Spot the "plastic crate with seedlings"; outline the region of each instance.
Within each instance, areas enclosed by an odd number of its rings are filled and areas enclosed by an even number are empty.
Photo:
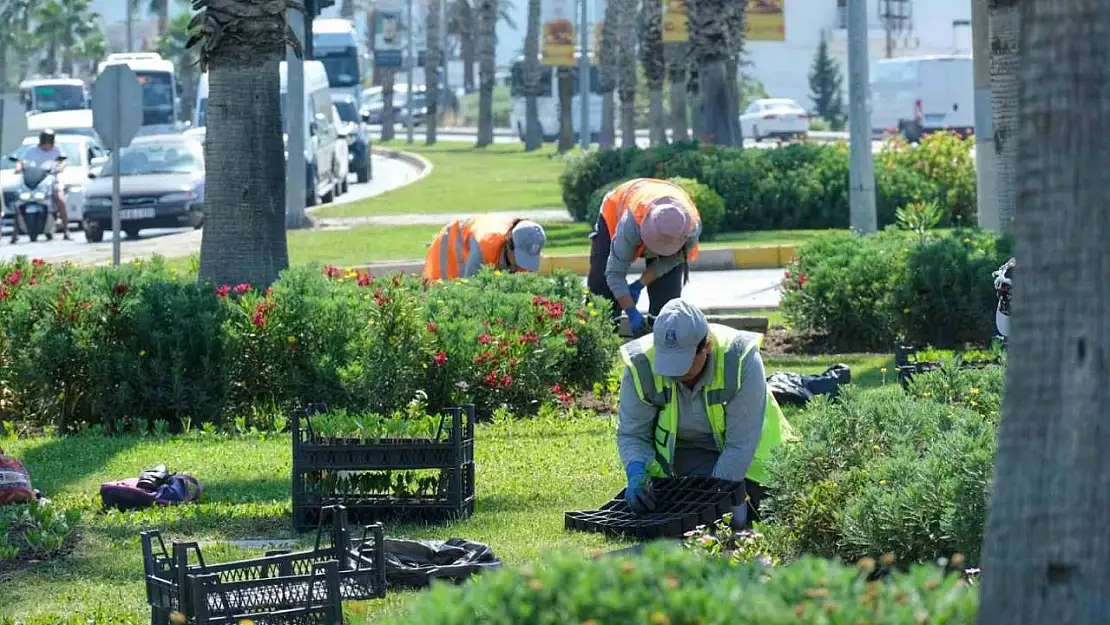
[[[350,531],[346,512],[341,506],[325,510],[331,525],[318,527],[315,545],[311,550],[295,552],[289,550],[269,551],[262,557],[223,563],[207,563],[199,546],[196,542],[172,542],[169,549],[158,531],[141,532],[147,598],[152,610],[152,625],[169,625],[175,612],[184,616],[190,625],[230,625],[248,619],[256,624],[313,624],[330,625],[341,622],[341,603],[345,600],[363,600],[384,597],[386,591],[385,576],[384,530],[378,523]]]
[[[293,512],[295,528],[302,531],[318,524],[321,510],[330,505],[343,505],[358,522],[393,520],[431,522],[468,517],[473,513],[475,497],[474,455],[474,406],[449,409],[438,415],[426,415],[421,405],[389,416],[329,412],[321,405],[293,413]]]
[[[565,527],[569,530],[606,533],[611,535],[646,539],[661,538],[680,538],[700,525],[712,524],[746,500],[745,483],[706,477],[653,478],[652,486],[657,504],[655,512],[638,515],[629,509],[623,490],[598,510],[565,512]]]
[[[899,382],[905,389],[914,375],[941,369],[947,362],[951,362],[961,369],[981,369],[988,366],[1001,364],[1002,360],[1002,351],[1000,347],[992,345],[991,349],[981,350],[968,350],[959,352],[922,348],[899,343],[894,346],[894,358]]]

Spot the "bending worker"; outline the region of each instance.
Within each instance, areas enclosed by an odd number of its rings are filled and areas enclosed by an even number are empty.
[[[696,258],[702,226],[700,216],[692,200],[680,186],[663,180],[640,178],[625,182],[606,195],[592,238],[588,286],[592,293],[606,297],[614,302],[613,314],[615,322],[623,311],[628,315],[630,326],[634,333],[643,327],[643,316],[635,309],[640,295],[646,286],[649,299],[649,314],[657,315],[665,303],[680,296],[688,274],[687,262]],[[646,259],[646,270],[637,281],[627,284],[627,277],[632,263],[641,257]]]
[[[653,511],[657,504],[651,485],[651,477],[702,476],[745,482],[748,502],[733,510],[733,524],[738,528],[758,518],[758,509],[768,477],[766,464],[773,450],[792,435],[789,424],[766,385],[764,368],[759,351],[763,336],[709,323],[699,309],[683,299],[673,299],[663,307],[654,324],[652,333],[620,348],[626,368],[621,383],[617,435],[618,451],[628,479],[626,499],[633,512],[641,514]]]
[[[423,273],[423,277],[430,280],[448,280],[473,276],[485,265],[491,265],[503,270],[536,272],[539,268],[540,256],[546,241],[545,231],[538,223],[506,214],[493,213],[463,220],[453,221],[442,229],[432,243],[426,257]]]

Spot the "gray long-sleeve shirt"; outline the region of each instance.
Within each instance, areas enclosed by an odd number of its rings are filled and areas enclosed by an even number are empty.
[[[627,278],[631,266],[635,259],[635,254],[642,242],[640,227],[631,211],[627,211],[617,224],[605,270],[605,276],[608,287],[616,298],[630,295]],[[645,259],[655,259],[654,266],[655,278],[660,277],[681,264],[686,256],[681,249],[677,254],[665,257],[658,257],[645,248],[644,255]],[[699,239],[702,227],[699,219],[694,230],[688,239],[686,248],[692,247]]]
[[[716,478],[741,481],[747,473],[761,437],[767,393],[764,367],[758,350],[754,349],[742,360],[740,389],[725,405],[726,421],[724,448],[719,451],[710,426],[704,396],[704,388],[711,381],[714,364],[711,353],[702,375],[693,388],[681,383],[677,384],[679,399],[678,431],[673,462],[677,475],[709,475]],[[655,456],[654,429],[658,408],[639,399],[630,371],[626,369],[621,383],[617,435],[618,451],[623,467],[638,460],[649,467]]]

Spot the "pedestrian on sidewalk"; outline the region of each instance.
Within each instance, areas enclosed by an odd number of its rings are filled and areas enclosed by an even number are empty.
[[[508,214],[493,213],[454,221],[443,228],[433,241],[426,256],[423,277],[430,280],[450,280],[476,275],[483,265],[493,266],[503,270],[535,272],[539,269],[541,253],[546,241],[545,231],[538,223]]]
[[[739,529],[758,519],[759,507],[768,479],[767,462],[776,448],[793,437],[791,429],[767,384],[759,349],[764,335],[708,323],[703,313],[689,301],[675,298],[662,307],[650,334],[622,346],[621,354],[625,367],[619,394],[618,451],[628,482],[625,498],[634,514],[652,513],[657,506],[649,478],[685,476],[705,476],[745,483],[746,502],[733,509],[733,526]]]
[[[643,329],[643,317],[636,307],[641,292],[646,288],[649,299],[649,314],[656,316],[666,303],[681,296],[682,288],[689,279],[688,262],[696,259],[702,226],[700,216],[691,198],[680,186],[664,180],[640,178],[625,182],[605,196],[598,220],[592,233],[588,287],[592,293],[606,297],[613,302],[613,321],[618,322],[622,311],[628,315],[630,327],[634,334]],[[627,278],[632,263],[639,258],[646,259],[647,269],[640,277],[629,285]]]

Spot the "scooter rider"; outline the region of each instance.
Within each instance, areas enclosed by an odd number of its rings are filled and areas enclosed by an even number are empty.
[[[65,166],[60,149],[56,145],[55,131],[46,128],[40,133],[38,145],[32,147],[25,152],[16,168],[17,173],[21,171],[24,161],[38,168],[49,168],[53,173],[53,186],[52,190],[59,217],[62,222],[62,231],[64,240],[72,240],[69,234],[67,209],[64,200],[64,185],[60,184],[59,177]],[[19,225],[23,218],[16,212],[17,225],[12,232],[12,243],[18,242]]]

